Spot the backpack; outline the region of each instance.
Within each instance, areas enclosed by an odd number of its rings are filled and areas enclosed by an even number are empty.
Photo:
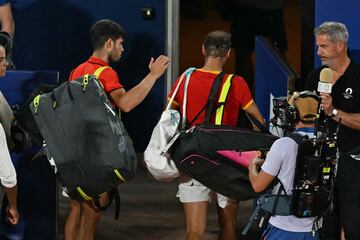
[[[101,83],[97,78],[105,67],[101,67],[95,71],[94,75],[85,75],[73,81],[63,83],[51,92],[37,96],[30,106],[36,122],[45,141],[48,155],[54,159],[60,180],[65,187],[66,192],[73,200],[84,201],[94,200],[95,204],[99,207],[99,194],[106,192],[111,192],[110,198],[112,201],[112,195],[117,193],[116,188],[118,184],[128,181],[134,177],[136,171],[137,161],[132,142],[119,117],[115,111],[104,90]],[[118,208],[116,214],[118,217]],[[119,200],[117,196],[115,200]]]
[[[160,119],[153,131],[148,145],[144,152],[144,161],[148,170],[154,178],[160,181],[169,182],[179,176],[179,172],[169,154],[168,150],[179,135],[179,129],[185,128],[186,122],[186,108],[187,88],[191,74],[196,68],[189,68],[182,74],[178,83],[170,99],[166,108],[162,114]],[[182,115],[181,117],[179,111],[171,108],[171,106],[181,84],[181,83],[185,78],[184,91],[184,101],[182,110]]]
[[[188,175],[214,191],[228,197],[239,200],[246,200],[254,198],[260,194],[254,192],[248,177],[248,168],[226,157],[225,151],[241,151],[258,150],[265,151],[269,150],[272,144],[278,138],[270,134],[240,128],[221,125],[227,96],[230,89],[233,75],[230,75],[226,78],[220,93],[218,93],[224,74],[222,73],[217,76],[212,85],[207,104],[197,115],[198,117],[201,112],[205,110],[205,119],[202,125],[196,126],[189,129],[181,131],[180,135],[171,149],[171,156],[177,167]],[[213,104],[218,95],[215,119],[215,125],[209,123],[213,110]]]
[[[330,207],[332,200],[332,192],[336,174],[337,162],[338,157],[336,139],[331,139],[321,140],[315,139],[315,141],[299,134],[295,133],[288,136],[298,144],[298,150],[292,196],[293,195],[292,209],[293,215],[299,218],[314,217],[323,216]]]
[[[303,136],[297,133],[293,133],[288,136],[298,144],[298,148],[292,194],[288,196],[281,181],[277,179],[280,185],[276,194],[266,193],[260,196],[256,203],[256,207],[251,216],[249,222],[241,234],[245,235],[252,223],[258,216],[259,212],[263,210],[272,216],[276,215],[285,216],[293,215],[299,218],[305,218],[314,217],[316,218],[313,225],[313,232],[318,226],[318,220],[330,210],[332,202],[332,196],[336,172],[338,155],[337,150],[336,138],[330,139],[309,139],[308,136]]]
[[[25,103],[21,106],[17,105],[13,106],[14,118],[11,127],[11,138],[14,144],[13,152],[19,153],[24,151],[34,146],[41,147],[43,146],[43,142],[44,140],[36,123],[33,115],[30,109],[30,105],[34,98],[38,95],[50,92],[57,87],[55,86],[57,85],[39,84],[30,94]]]

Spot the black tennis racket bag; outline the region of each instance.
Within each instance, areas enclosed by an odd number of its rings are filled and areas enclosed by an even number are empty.
[[[248,170],[246,164],[243,165],[229,158],[221,152],[234,151],[239,154],[253,150],[265,152],[269,150],[272,144],[278,137],[267,133],[259,132],[241,128],[209,124],[212,111],[212,106],[221,84],[222,78],[221,73],[214,81],[208,100],[207,106],[202,109],[206,111],[204,123],[200,126],[196,126],[187,130],[182,132],[177,140],[171,149],[171,156],[178,168],[185,173],[216,192],[234,199],[241,200],[246,200],[254,198],[260,195],[253,191],[251,184],[248,177]],[[230,88],[226,82],[222,86],[228,86],[226,90],[223,88],[219,96],[217,109],[223,107],[226,96]],[[223,117],[215,116],[215,122]],[[231,81],[230,77],[225,81]],[[264,130],[264,126],[259,126]],[[217,113],[223,111],[216,111]]]
[[[172,158],[179,169],[191,177],[195,179],[216,192],[234,199],[241,200],[247,200],[259,196],[253,190],[248,177],[248,168],[236,162],[221,154],[221,152],[228,151],[235,151],[240,153],[246,151],[257,150],[265,152],[269,150],[272,144],[277,138],[276,136],[259,132],[234,127],[218,126],[199,126],[182,133],[181,133],[177,142],[172,151]]]
[[[53,158],[61,180],[65,187],[67,193],[71,198],[79,201],[88,200],[97,200],[99,194],[109,191],[118,185],[133,178],[136,171],[137,160],[132,142],[119,118],[96,76],[92,75],[86,75],[78,79],[64,83],[49,93],[37,96],[30,107],[42,135],[46,143],[46,149]]]

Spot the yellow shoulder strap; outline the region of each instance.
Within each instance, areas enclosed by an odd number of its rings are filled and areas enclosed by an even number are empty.
[[[94,75],[95,75],[98,79],[103,70],[107,69],[105,68],[111,68],[108,66],[101,66],[103,67],[99,67],[98,70],[97,68],[93,74]]]
[[[219,98],[218,102],[219,106],[216,111],[215,121],[215,125],[221,125],[223,117],[224,112],[224,108],[227,97],[228,94],[231,86],[231,80],[233,76],[233,74],[229,74],[223,85]]]

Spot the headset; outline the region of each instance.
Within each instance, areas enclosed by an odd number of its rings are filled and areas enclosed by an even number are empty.
[[[321,100],[320,96],[310,91],[305,90],[307,91],[298,92],[294,92],[290,98],[289,97],[288,104],[289,106],[287,110],[287,116],[291,122],[292,122],[296,123],[300,121],[304,123],[310,123],[314,122],[316,117],[316,113],[318,112],[319,105],[321,101]],[[306,98],[310,98],[314,99],[317,103],[316,109],[313,109],[313,113],[309,113],[304,115],[303,118],[309,118],[309,120],[303,119],[302,120],[300,114],[299,110],[300,106],[296,102],[300,99],[304,99]],[[309,104],[311,104],[310,101]]]

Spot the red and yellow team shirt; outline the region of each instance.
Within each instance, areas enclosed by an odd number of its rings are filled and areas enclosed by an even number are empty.
[[[88,60],[80,65],[72,71],[70,75],[69,80],[70,81],[74,80],[84,75],[88,74],[92,74],[99,68],[103,66],[108,66],[108,63],[99,58],[98,58],[91,56]],[[99,77],[99,79],[103,85],[106,93],[109,93],[114,90],[121,88],[123,88],[123,86],[120,82],[117,73],[111,68],[105,68],[101,73]]]
[[[207,71],[200,69],[196,69],[191,75],[188,87],[186,113],[187,123],[189,124],[194,118],[203,108],[207,102],[212,85],[216,77],[221,72],[215,71]],[[241,107],[244,111],[254,102],[248,86],[243,78],[235,75],[232,80],[231,86],[226,100],[223,118],[222,125],[235,126],[237,125],[239,111]],[[174,104],[182,106],[183,100],[185,78],[181,84],[177,94],[174,100]],[[201,124],[204,120],[205,116],[205,112],[204,110],[192,125]],[[168,96],[168,100],[170,98],[180,78],[178,78]],[[222,81],[221,88],[229,74],[225,74]],[[182,111],[181,106],[179,111]],[[213,115],[212,122],[213,122],[214,117]]]

